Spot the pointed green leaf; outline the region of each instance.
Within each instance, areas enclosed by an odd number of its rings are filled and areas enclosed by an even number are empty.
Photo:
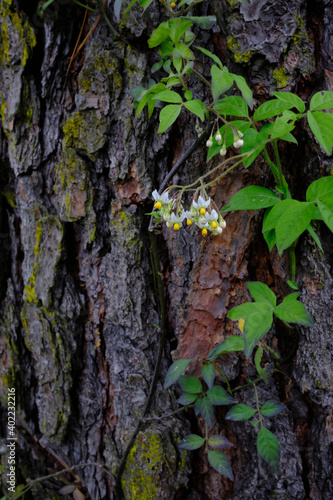
[[[319,239],[313,228],[310,223],[310,225],[307,228],[307,230],[319,248],[323,253],[323,248]],[[331,229],[333,232],[333,218],[332,219],[332,229]],[[332,211],[332,216],[333,216],[333,212]]]
[[[333,140],[333,114],[315,111],[314,112],[308,111],[307,116],[308,122],[311,129],[313,133],[326,153],[330,155],[332,154]]]
[[[283,251],[292,245],[297,239],[307,228],[311,222],[315,207],[313,203],[304,202],[300,202],[296,200],[285,200],[290,202],[288,207],[280,217],[276,224],[275,230],[276,232],[276,243],[280,256]]]
[[[333,176],[327,176],[319,179],[311,183],[307,190],[306,195],[306,199],[308,202],[313,201],[321,200],[325,201],[327,198],[331,200],[331,204],[333,209]]]
[[[193,394],[198,394],[202,392],[203,390],[201,382],[195,377],[193,376],[181,376],[178,381],[179,384],[181,388],[184,392],[187,392]]]
[[[164,384],[164,388],[166,389],[176,382],[186,369],[188,365],[192,360],[190,359],[182,359],[174,362],[170,367],[167,373]]]
[[[216,358],[220,355],[225,353],[241,351],[244,350],[244,341],[243,337],[232,335],[226,339],[220,344],[212,349],[209,353],[208,357],[211,359],[215,359]]]
[[[314,325],[307,311],[305,306],[300,302],[296,300],[299,295],[300,294],[296,292],[289,295],[285,298],[283,302],[276,307],[274,311],[274,315],[280,319],[289,323],[294,323],[301,324],[305,326],[314,326]]]
[[[329,91],[323,91],[316,93],[312,98],[310,104],[310,111],[316,111],[321,110],[332,109],[333,107],[333,92]]]
[[[229,442],[227,438],[223,436],[219,435],[214,435],[209,438],[208,441],[209,446],[213,448],[222,449],[227,447],[231,447],[234,445],[230,442]]]
[[[184,106],[190,111],[196,115],[202,120],[200,121],[204,121],[205,117],[206,108],[204,104],[200,100],[196,99],[190,101],[184,102]]]
[[[190,60],[194,60],[195,58],[193,53],[186,45],[182,43],[178,43],[173,50],[173,52],[172,54],[174,58],[177,57],[182,57],[183,59]]]
[[[191,27],[193,23],[189,19],[173,18],[168,21],[169,33],[169,35],[171,39],[174,43],[178,43],[187,29]]]
[[[257,447],[259,455],[278,473],[279,468],[280,454],[280,446],[278,441],[274,435],[270,431],[264,427],[261,427],[258,434],[257,441]]]
[[[324,221],[331,231],[333,232],[333,212],[332,208],[325,203],[319,200],[318,200],[317,204]]]
[[[212,84],[212,91],[214,102],[219,98],[219,96],[229,90],[233,84],[233,77],[230,73],[226,72],[220,70],[217,66],[213,65],[211,68]]]
[[[230,394],[226,392],[226,390],[219,386],[215,386],[213,387],[207,391],[207,396],[209,400],[212,405],[226,405],[233,404],[236,402],[235,401]]]
[[[184,94],[185,98],[187,101],[191,101],[192,99],[192,91],[188,90],[186,90]]]
[[[204,397],[197,399],[195,403],[195,408],[196,414],[200,413],[203,418],[209,427],[211,429],[214,425],[214,412],[213,407],[207,396],[204,396]]]
[[[214,364],[209,363],[205,365],[204,364],[202,371],[202,376],[208,387],[210,389],[212,388],[214,383],[215,377],[215,369],[213,365]]]
[[[293,107],[293,104],[279,100],[280,99],[273,99],[275,100],[268,101],[259,106],[255,112],[253,116],[254,121],[259,121],[267,119],[281,114],[285,110],[287,110]]]
[[[205,439],[197,435],[193,434],[192,434],[185,437],[179,442],[178,446],[181,448],[188,450],[194,450],[199,448],[205,443]]]
[[[267,417],[271,417],[276,415],[280,413],[286,409],[285,405],[279,402],[272,400],[268,400],[270,401],[265,402],[263,406],[261,407],[260,411],[263,415]]]
[[[182,99],[180,95],[177,93],[173,91],[169,90],[165,90],[161,92],[156,94],[155,93],[153,99],[155,100],[159,100],[163,102],[172,103],[182,103]]]
[[[228,412],[225,418],[228,420],[236,421],[240,421],[247,420],[253,417],[253,416],[256,412],[256,409],[254,409],[245,404],[238,404],[232,407]]]
[[[268,140],[268,134],[264,131],[259,132],[259,133],[255,130],[250,128],[244,135],[243,139],[244,143],[241,149],[242,154],[249,153],[252,151],[252,153],[244,157],[243,162],[245,168],[248,168],[254,161],[265,147],[266,143]]]
[[[151,69],[151,73],[157,72],[163,65],[164,61],[162,60],[160,60],[160,61],[154,64]]]
[[[154,0],[140,0],[139,5],[140,3],[140,5],[144,10],[145,11],[149,6],[152,2]]]
[[[233,196],[229,202],[221,211],[248,210],[253,210],[265,208],[273,206],[279,202],[280,202],[280,198],[274,193],[270,190],[266,188],[259,186],[251,186],[243,188],[239,191]]]
[[[151,36],[148,40],[148,42],[149,48],[153,48],[159,45],[165,40],[169,37],[169,26],[168,22],[163,22],[154,30]]]
[[[241,92],[244,99],[252,111],[253,108],[253,95],[251,90],[246,83],[245,79],[242,76],[238,75],[233,75],[234,80],[237,86]]]
[[[267,385],[269,377],[267,372],[266,369],[261,367],[261,361],[264,350],[261,346],[258,346],[258,348],[255,355],[255,364],[257,371],[259,375],[264,381]]]
[[[266,302],[270,304],[271,306],[275,307],[276,305],[276,297],[274,293],[272,291],[266,284],[259,282],[246,282],[246,284],[249,290],[251,295],[256,302]]]
[[[177,401],[178,403],[186,406],[191,404],[196,401],[197,397],[198,399],[198,394],[183,393]]]
[[[214,104],[213,108],[217,110],[221,115],[228,116],[243,117],[248,118],[248,108],[246,103],[242,97],[236,96],[229,96],[219,100]],[[225,71],[223,74],[227,74]]]
[[[159,120],[160,118],[160,125],[158,131],[158,133],[162,133],[165,131],[175,122],[179,115],[181,110],[181,105],[175,105],[171,104],[166,106],[161,110]]]
[[[208,451],[208,459],[210,464],[216,471],[230,479],[232,482],[234,478],[230,463],[227,457],[223,454],[217,451],[210,451],[212,450]]]
[[[272,92],[272,94],[280,100],[287,103],[292,104],[292,107],[295,107],[300,113],[304,113],[305,109],[305,103],[296,95],[292,93],[286,92]]]
[[[246,318],[244,326],[244,334],[245,354],[248,359],[250,357],[254,348],[261,339],[270,329],[272,325],[273,319],[273,314],[269,305],[267,305],[267,310],[259,310]],[[261,303],[261,305],[266,305],[265,303]]]
[[[222,63],[218,57],[202,47],[198,46],[196,46],[197,49],[207,56],[214,60],[215,63],[219,66],[222,71],[226,70],[225,69]]]

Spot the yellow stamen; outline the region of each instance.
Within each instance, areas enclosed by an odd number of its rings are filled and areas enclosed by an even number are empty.
[[[163,206],[162,205],[160,202],[156,202],[154,206],[154,208],[159,209]]]
[[[174,225],[174,230],[177,231],[181,228],[180,227],[178,223],[177,223],[175,224]]]
[[[217,224],[214,220],[211,225],[212,225],[213,228],[216,228],[217,226]]]
[[[189,219],[187,219],[187,224],[188,226],[192,225],[192,221]]]
[[[176,5],[173,1],[171,4],[171,7],[172,9],[176,7]]]
[[[202,235],[205,236],[207,235],[207,229],[203,229],[202,231]]]
[[[206,213],[206,212],[205,208],[201,208],[200,210],[200,214],[204,216]]]

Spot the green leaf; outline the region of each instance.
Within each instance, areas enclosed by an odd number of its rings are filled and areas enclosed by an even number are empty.
[[[316,93],[312,98],[310,104],[310,111],[316,111],[321,110],[332,109],[333,107],[333,92],[329,91],[323,91]]]
[[[270,134],[270,138],[273,139],[282,139],[286,134],[291,132],[295,127],[294,122],[294,120],[290,119],[289,121],[288,119],[286,116],[278,117],[277,117],[274,123]],[[296,117],[294,113],[287,111],[287,113],[291,113]]]
[[[270,207],[275,205],[280,202],[280,198],[274,193],[270,190],[263,187],[257,186],[250,186],[240,190],[234,195],[226,206],[221,209],[221,212],[225,211],[244,210],[255,210]]]
[[[221,115],[228,116],[243,117],[248,118],[248,108],[246,103],[242,97],[236,96],[229,96],[219,100],[214,104],[213,108],[217,110]],[[228,73],[222,72],[226,75]]]
[[[257,302],[266,302],[274,308],[276,305],[276,296],[266,284],[259,282],[247,282],[246,284],[248,288],[253,299]]]
[[[259,121],[267,119],[281,114],[285,110],[292,108],[293,104],[279,100],[280,99],[273,99],[275,100],[268,101],[259,106],[255,112],[253,116],[254,121]]]
[[[182,448],[188,450],[194,450],[199,448],[205,443],[205,439],[200,436],[193,434],[192,434],[183,438],[178,444],[179,448]]]
[[[234,80],[237,86],[241,92],[244,99],[252,111],[253,108],[253,94],[252,92],[246,83],[245,79],[242,76],[238,75],[233,75]]]
[[[186,393],[187,392],[183,393],[177,401],[178,403],[186,406],[191,404],[196,401],[197,397],[198,399],[198,394],[194,394]]]
[[[216,101],[220,95],[224,93],[232,87],[233,83],[233,77],[230,73],[220,70],[217,66],[213,65],[211,68],[212,84],[212,92],[214,101]],[[238,114],[234,116],[239,116]]]
[[[275,227],[276,235],[276,243],[280,256],[284,250],[290,247],[307,228],[311,222],[315,207],[313,203],[301,202],[294,200],[283,200],[289,202],[287,207],[278,220]]]
[[[228,315],[233,321],[241,318],[245,320],[243,337],[244,335],[245,353],[246,357],[249,358],[254,348],[261,338],[270,330],[273,319],[273,307],[266,302],[256,302],[252,303],[246,303],[236,307],[229,311]]]
[[[187,101],[191,101],[192,99],[192,91],[188,90],[186,90],[184,94],[185,98]]]
[[[173,57],[172,62],[178,74],[180,74],[182,69],[183,63],[182,57],[177,57],[179,58],[174,58]]]
[[[333,232],[333,211],[330,206],[326,205],[328,204],[323,202],[319,200],[318,200],[317,204],[324,221],[331,231]]]
[[[280,413],[286,409],[285,405],[279,402],[272,400],[268,400],[270,401],[265,402],[263,406],[261,407],[260,411],[263,415],[267,417],[271,417],[276,415]]]
[[[209,446],[213,448],[221,449],[233,446],[234,445],[230,442],[228,440],[226,437],[219,435],[214,435],[209,438],[208,441]]]
[[[161,60],[160,61],[156,63],[152,66],[151,71],[152,73],[156,72],[163,66],[164,62],[165,61]]]
[[[315,242],[322,252],[323,252],[323,248],[319,239],[313,228],[310,223],[310,225],[307,228],[307,230]],[[332,229],[331,229],[333,232],[333,218],[332,221]],[[298,289],[297,287],[296,289]],[[333,213],[332,214],[333,216]]]
[[[182,57],[183,59],[190,60],[194,60],[195,58],[193,53],[185,44],[179,43],[178,43],[173,50],[173,52],[172,54],[174,58],[177,57]]]
[[[264,381],[267,385],[269,377],[268,374],[268,373],[265,368],[262,368],[261,365],[261,361],[264,350],[263,347],[260,346],[259,345],[255,355],[255,364],[257,371],[259,375]]]
[[[243,159],[243,163],[246,169],[250,166],[265,147],[266,143],[268,140],[268,135],[264,130],[258,133],[255,129],[250,128],[244,135],[243,139],[244,143],[241,149],[242,154],[249,153],[253,150],[252,154],[251,154]]]
[[[158,84],[154,85],[143,94],[140,100],[138,107],[136,111],[136,118],[138,118],[147,102],[153,98],[155,94],[160,92],[164,90],[165,86],[162,82]]]
[[[209,427],[212,428],[214,425],[214,412],[213,407],[207,396],[204,396],[204,397],[197,399],[195,403],[195,409],[197,415],[199,412]]]
[[[209,400],[212,405],[226,405],[233,404],[236,402],[235,401],[231,395],[224,389],[220,386],[215,386],[210,389],[206,393]]]
[[[209,353],[208,357],[211,359],[215,359],[220,355],[225,353],[241,351],[244,350],[244,341],[243,337],[232,335],[226,339],[220,344],[212,349]]]
[[[289,323],[295,323],[303,325],[312,327],[314,325],[307,311],[305,306],[300,302],[296,300],[299,295],[298,291],[287,296],[282,303],[277,306],[274,311],[274,315],[278,318]]]
[[[264,238],[268,246],[270,253],[276,243],[276,236],[274,228],[273,230],[271,230],[264,232],[263,233]]]
[[[297,109],[300,113],[304,113],[305,109],[305,104],[302,99],[301,99],[296,95],[292,93],[286,92],[272,92],[272,94],[280,100],[282,101],[290,104]]]
[[[193,22],[188,19],[174,18],[173,18],[168,21],[169,33],[169,35],[171,39],[174,43],[178,43],[185,32],[188,29],[192,26]]]
[[[171,77],[166,79],[167,81],[166,88],[171,87],[174,85],[179,84],[180,82],[179,78],[175,77]]]
[[[207,385],[209,389],[212,389],[214,383],[215,377],[215,369],[213,365],[214,364],[208,363],[203,366],[202,372],[202,376]]]
[[[329,200],[331,201],[331,206],[333,209],[333,176],[327,176],[319,179],[311,183],[307,190],[306,194],[306,198],[307,202],[320,200],[324,201]]]
[[[182,103],[182,100],[181,96],[177,93],[171,90],[165,90],[161,92],[154,95],[153,98],[155,100],[159,100],[163,102],[172,103]]]
[[[166,106],[161,110],[159,118],[160,122],[160,127],[159,125],[158,133],[162,133],[165,131],[175,122],[179,115],[181,110],[181,106],[179,105],[173,105],[171,104]]]
[[[247,420],[253,417],[253,416],[256,412],[256,409],[254,409],[245,404],[238,404],[232,407],[228,412],[225,418],[228,420],[236,421],[240,421]]]
[[[190,20],[191,21],[195,24],[199,25],[202,29],[208,29],[208,30],[212,28],[216,22],[216,16],[199,16],[201,17],[195,16],[189,16],[185,17],[182,17],[182,19]]]
[[[174,362],[170,367],[167,373],[164,384],[164,388],[166,389],[176,382],[186,369],[188,365],[192,360],[193,359],[182,359]]]
[[[287,279],[287,283],[289,287],[295,290],[299,290],[299,289],[297,285],[294,281],[288,280]]]
[[[206,108],[204,104],[199,99],[195,99],[190,101],[184,102],[184,106],[190,111],[196,115],[202,120],[200,121],[204,121],[205,117]]]
[[[333,140],[333,114],[315,111],[315,112],[308,111],[307,116],[308,122],[311,129],[313,133],[326,153],[330,155],[332,154]]]
[[[181,376],[178,381],[179,384],[182,390],[185,392],[193,394],[198,394],[202,392],[203,390],[201,382],[195,377],[193,376]]]
[[[259,431],[257,438],[257,447],[259,455],[278,473],[279,468],[280,454],[280,446],[278,441],[274,435],[266,428],[262,426]]]
[[[230,463],[227,457],[223,454],[217,451],[213,451],[209,450],[208,453],[208,460],[210,464],[216,471],[230,479],[233,482],[234,478]]]
[[[162,22],[153,32],[151,36],[148,40],[148,42],[149,48],[153,48],[160,45],[163,41],[169,38],[169,26],[168,22]]]
[[[139,5],[140,3],[140,5],[144,10],[145,11],[149,6],[152,2],[154,0],[140,0]]]
[[[219,58],[206,49],[202,48],[204,47],[196,46],[197,49],[207,56],[214,60],[215,63],[219,66],[222,71],[225,71],[226,69],[223,65]]]

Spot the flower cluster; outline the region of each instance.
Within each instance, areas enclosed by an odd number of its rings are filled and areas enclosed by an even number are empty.
[[[239,148],[243,146],[244,142],[242,139],[243,135],[240,131],[232,127],[232,131],[234,136],[234,140],[233,144],[234,148]],[[217,141],[218,145],[223,145],[222,146],[219,153],[222,157],[226,155],[227,150],[226,145],[226,135],[222,144],[222,136],[219,130],[215,135],[215,140]],[[208,140],[207,139],[206,145],[209,149],[213,144],[213,137],[212,134]]]
[[[193,200],[189,211],[185,211],[181,202],[174,200],[176,199],[169,200],[168,192],[161,194],[161,195],[155,190],[152,194],[155,201],[154,208],[159,211],[159,213],[166,223],[167,227],[173,227],[174,230],[178,231],[181,227],[184,220],[187,219],[186,224],[189,226],[194,224],[200,228],[204,236],[208,234],[208,230],[214,235],[221,234],[226,225],[226,223],[222,216],[212,207],[212,203],[210,198],[206,199],[200,195],[197,200],[198,201]]]

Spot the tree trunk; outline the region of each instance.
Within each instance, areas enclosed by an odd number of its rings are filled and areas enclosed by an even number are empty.
[[[235,478],[234,483],[210,468],[204,451],[185,453],[176,444],[186,434],[203,431],[203,423],[191,411],[157,419],[178,409],[176,388],[163,390],[163,380],[172,360],[207,356],[209,350],[238,329],[226,315],[231,308],[250,299],[244,282],[261,281],[270,286],[281,301],[290,291],[288,254],[269,253],[261,233],[261,213],[241,211],[227,214],[224,234],[205,238],[191,227],[175,233],[165,227],[150,241],[148,227],[152,201],[151,194],[196,139],[195,119],[183,111],[175,125],[167,132],[157,136],[158,114],[149,119],[144,112],[137,121],[129,89],[148,84],[155,53],[148,48],[147,39],[165,15],[157,1],[143,14],[138,4],[131,10],[122,28],[123,38],[115,41],[104,19],[90,12],[84,22],[84,9],[66,0],[55,0],[42,23],[35,14],[35,6],[4,0],[0,6],[1,196],[0,218],[2,247],[0,275],[1,312],[0,317],[0,377],[2,453],[6,450],[8,389],[16,388],[16,485],[77,465],[91,463],[50,479],[34,483],[26,499],[73,498],[56,493],[66,484],[73,484],[91,500],[121,498],[131,499],[329,499],[333,497],[332,328],[332,235],[321,223],[317,228],[325,249],[323,254],[306,235],[297,246],[297,280],[303,301],[316,324],[314,328],[297,327],[291,331],[278,321],[267,338],[286,359],[267,385],[258,384],[259,400],[280,399],[288,409],[267,424],[282,444],[279,477],[256,454],[256,431],[247,423],[226,421],[224,407],[215,412],[215,433],[223,433],[235,446],[228,452]],[[333,90],[332,42],[333,6],[325,0],[269,0],[219,3],[214,0],[196,7],[192,15],[216,14],[219,21],[211,31],[199,31],[196,43],[217,54],[232,72],[244,75],[253,90],[256,103],[266,101],[274,90],[293,91],[306,100],[321,89]],[[298,145],[282,144],[283,169],[295,198],[303,201],[309,183],[331,172],[331,163],[306,126],[297,128]],[[232,173],[212,187],[210,194],[220,208],[242,187],[254,184],[275,188],[267,166],[260,158],[252,167]],[[235,388],[255,374],[253,363],[234,353],[223,358],[223,370]],[[193,182],[206,168],[206,147],[196,150],[173,180],[177,185]],[[83,39],[96,22],[96,26],[70,66],[69,61],[83,23]],[[147,413],[146,406],[159,352],[163,353],[157,384]],[[204,85],[192,76],[191,91],[203,101],[206,97]],[[238,392],[238,400],[253,405],[253,388]],[[135,439],[123,467],[119,489],[119,467],[135,430]],[[201,70],[209,79],[209,66],[201,62]],[[111,7],[106,12],[116,27]],[[1,460],[7,473],[6,453]],[[157,248],[159,272],[155,270]],[[5,474],[2,489],[7,494]]]

